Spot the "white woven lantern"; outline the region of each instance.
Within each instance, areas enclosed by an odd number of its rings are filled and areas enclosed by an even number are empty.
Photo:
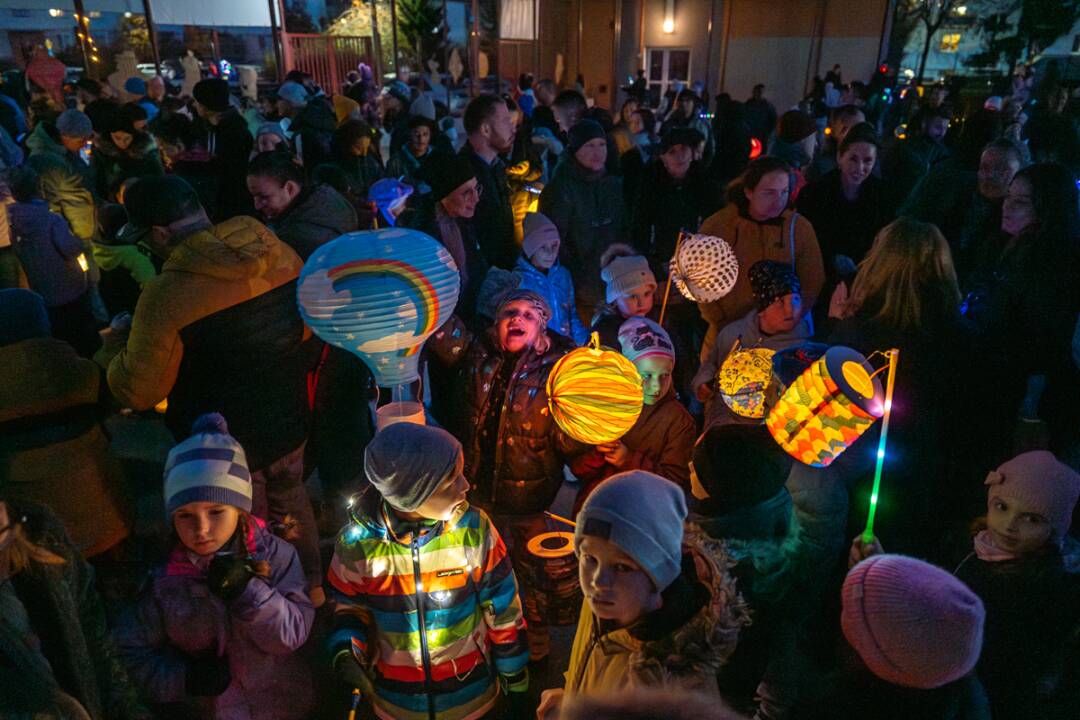
[[[671,276],[679,290],[687,299],[700,303],[713,302],[727,295],[735,285],[738,274],[738,261],[732,248],[722,238],[701,234],[688,234],[683,237],[670,264]]]

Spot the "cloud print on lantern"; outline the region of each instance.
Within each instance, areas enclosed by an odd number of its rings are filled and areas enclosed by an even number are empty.
[[[380,386],[391,387],[412,382],[418,378],[418,357],[423,343],[453,312],[460,290],[458,269],[450,255],[440,243],[424,233],[402,228],[348,233],[321,247],[309,258],[301,273],[298,288],[298,302],[303,319],[321,339],[357,355],[368,365]]]

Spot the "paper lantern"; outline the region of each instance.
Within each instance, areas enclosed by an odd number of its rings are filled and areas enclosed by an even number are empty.
[[[357,355],[367,364],[380,387],[392,387],[418,380],[418,358],[423,342],[450,317],[457,302],[460,285],[458,270],[448,251],[438,242],[424,233],[402,228],[388,228],[378,230],[348,233],[318,248],[304,265],[298,282],[298,301],[303,319],[321,339]]]
[[[739,348],[732,351],[722,364],[717,376],[717,386],[724,402],[734,413],[740,416],[753,419],[763,419],[765,410],[766,391],[772,381],[773,374],[772,361],[775,351],[765,348]]]
[[[563,356],[551,369],[547,384],[550,411],[558,426],[571,437],[581,442],[592,445],[612,442],[622,437],[635,423],[641,411],[643,403],[642,380],[634,364],[617,352],[600,348],[598,334],[593,333],[588,346],[576,349]]]
[[[830,349],[790,384],[767,416],[766,424],[773,437],[789,455],[809,466],[825,467],[860,437],[884,411],[883,392],[879,381],[872,376],[873,369],[862,355],[849,348],[837,346]]]
[[[738,275],[738,262],[733,250],[723,239],[713,236],[698,234],[685,234],[681,239],[670,264],[671,277],[682,294],[689,300],[700,303],[716,301],[728,294],[735,285]]]

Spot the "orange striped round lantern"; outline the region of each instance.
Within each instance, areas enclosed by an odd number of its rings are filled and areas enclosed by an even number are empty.
[[[831,348],[789,385],[767,416],[766,424],[773,437],[789,455],[809,466],[825,467],[855,442],[884,412],[884,394],[880,383],[873,375],[873,369],[862,355],[847,347],[837,346]]]
[[[597,334],[593,333],[589,345],[569,352],[552,367],[547,383],[550,412],[558,426],[572,438],[586,444],[594,445],[612,442],[620,438],[633,426],[641,412],[643,401],[642,380],[634,364],[619,353],[601,348]]]

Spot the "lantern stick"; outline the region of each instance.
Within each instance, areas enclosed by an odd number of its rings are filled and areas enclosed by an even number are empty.
[[[576,527],[576,522],[552,513],[545,510],[544,514],[556,521],[561,522],[571,527]]]
[[[352,689],[352,695],[350,709],[346,720],[356,720],[357,710],[360,702],[361,696],[360,690],[357,688]]]
[[[662,326],[669,298],[672,281],[672,272],[669,263],[668,274],[661,310],[658,321],[658,324]],[[680,247],[684,237],[687,234],[685,230],[681,230],[679,234],[674,252],[674,258],[677,258]]]
[[[866,527],[862,535],[862,541],[865,546],[872,543],[874,539],[873,530],[874,520],[879,497],[879,491],[891,412],[896,370],[898,362],[899,350],[894,348],[884,353],[889,359],[885,396],[884,412],[876,459],[876,464],[868,515]]]

